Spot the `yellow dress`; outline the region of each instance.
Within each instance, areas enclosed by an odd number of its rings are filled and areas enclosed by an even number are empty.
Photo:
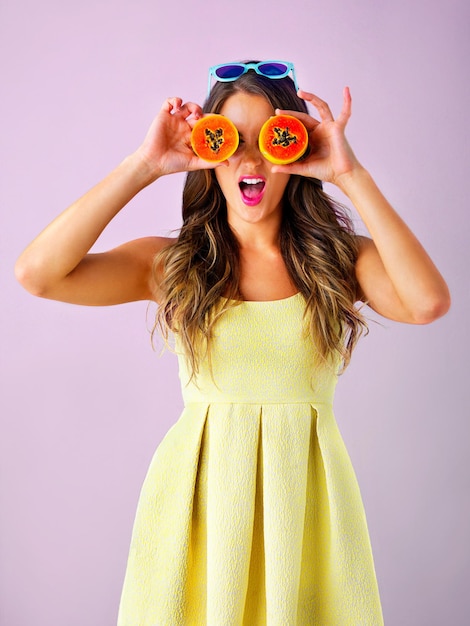
[[[185,359],[180,355],[180,379],[186,408],[160,444],[150,466],[139,500],[119,614],[118,626],[380,626],[383,621],[366,520],[358,484],[331,408],[337,378],[333,367],[318,364],[314,347],[303,326],[304,298],[299,294],[286,299],[267,302],[244,302],[228,310],[217,323],[211,352],[212,376],[208,363],[203,363],[197,379],[190,382]]]

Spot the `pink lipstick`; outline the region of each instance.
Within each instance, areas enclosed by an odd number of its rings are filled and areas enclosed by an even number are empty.
[[[261,176],[256,176],[248,175],[240,177],[238,184],[240,189],[242,200],[247,206],[255,206],[262,200],[266,187],[266,179]]]

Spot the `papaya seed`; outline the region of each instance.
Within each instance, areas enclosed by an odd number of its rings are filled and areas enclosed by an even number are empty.
[[[217,128],[214,133],[211,129],[205,129],[206,142],[210,149],[214,152],[219,152],[220,148],[224,142],[224,134],[222,128]]]
[[[277,136],[274,137],[272,141],[272,145],[280,145],[287,148],[293,143],[297,143],[297,136],[290,133],[288,126],[284,129],[279,128],[281,127],[276,127],[273,129]]]

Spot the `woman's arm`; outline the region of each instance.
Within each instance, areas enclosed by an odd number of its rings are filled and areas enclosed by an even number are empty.
[[[156,289],[152,273],[153,258],[160,249],[170,243],[169,239],[154,237],[135,240],[104,253],[90,254],[90,249],[108,224],[138,192],[161,176],[175,172],[214,166],[196,158],[190,146],[191,124],[202,115],[201,107],[192,103],[183,104],[180,98],[173,98],[166,101],[152,124],[142,145],[105,178],[54,220],[26,249],[18,259],[15,269],[18,280],[28,291],[39,296],[78,304],[97,305],[116,304],[129,301],[154,298]]]
[[[299,96],[312,103],[319,113],[320,121],[301,113],[290,112],[303,121],[309,132],[311,152],[307,159],[288,166],[275,166],[274,170],[314,177],[337,185],[355,206],[372,238],[360,238],[360,249],[356,266],[356,273],[361,292],[358,296],[379,313],[393,320],[418,324],[428,323],[445,314],[450,307],[450,295],[445,281],[418,240],[382,194],[368,172],[358,161],[346,140],[344,132],[351,113],[351,95],[346,87],[342,111],[335,121],[327,103],[310,93],[299,90]]]
[[[145,176],[140,170],[138,158],[130,156],[105,178],[54,220],[26,249],[18,259],[15,269],[18,280],[28,291],[37,296],[79,304],[102,305],[151,298],[152,286],[150,281],[151,259],[160,246],[160,241],[156,238],[130,242],[114,250],[99,254],[88,254],[89,250],[107,225],[117,214],[145,185]]]
[[[386,317],[397,321],[416,324],[424,324],[429,323],[445,314],[450,306],[450,296],[447,284],[419,241],[405,223],[387,201],[367,171],[360,167],[342,178],[337,184],[351,201],[360,215],[372,238],[361,238],[360,249],[356,265],[356,274],[362,293],[358,296],[369,304],[371,308]]]

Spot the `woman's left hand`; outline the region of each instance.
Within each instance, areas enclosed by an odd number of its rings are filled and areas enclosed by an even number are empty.
[[[272,167],[273,172],[291,173],[314,178],[335,184],[339,184],[341,177],[346,176],[361,167],[345,137],[345,128],[351,114],[351,97],[349,88],[345,87],[343,97],[343,108],[335,120],[328,104],[313,94],[302,90],[298,90],[298,95],[316,108],[319,115],[319,120],[307,114],[296,111],[276,110],[276,114],[283,113],[295,116],[304,124],[309,134],[309,153],[307,157],[288,165],[276,165]]]

